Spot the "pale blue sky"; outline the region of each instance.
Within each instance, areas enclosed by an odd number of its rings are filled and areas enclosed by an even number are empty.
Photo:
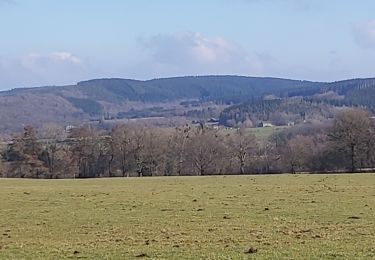
[[[215,74],[232,74],[252,76],[269,76],[324,81],[361,77],[375,77],[375,1],[371,0],[191,0],[187,1],[164,0],[0,0],[0,90],[22,86],[58,85],[74,83],[80,80],[103,77],[117,77],[143,79],[169,76]]]

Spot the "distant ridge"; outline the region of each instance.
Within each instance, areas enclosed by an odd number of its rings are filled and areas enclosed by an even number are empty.
[[[106,112],[116,113],[121,111],[127,107],[126,103],[133,102],[141,104],[173,102],[187,100],[200,100],[218,102],[225,104],[236,104],[254,99],[261,98],[266,95],[273,95],[278,97],[303,96],[310,96],[331,91],[347,97],[356,104],[372,105],[372,97],[375,97],[375,78],[338,81],[330,83],[324,82],[316,82],[267,77],[228,76],[190,76],[154,79],[145,81],[130,79],[112,78],[94,79],[80,82],[75,85],[63,86],[52,86],[32,88],[21,88],[0,92],[0,116],[2,120],[0,131],[18,129],[27,124],[41,124],[46,122],[71,123],[88,119]]]

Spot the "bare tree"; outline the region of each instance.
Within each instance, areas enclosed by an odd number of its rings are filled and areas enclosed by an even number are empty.
[[[73,146],[72,150],[79,170],[78,177],[84,178],[105,176],[106,175],[108,163],[106,161],[106,153],[107,145],[105,140],[107,136],[105,133],[103,134],[91,128],[83,127],[85,128],[75,129],[70,136],[72,140]]]
[[[191,138],[188,144],[189,153],[189,157],[196,171],[197,175],[203,175],[207,174],[209,169],[214,166],[217,161],[220,157],[219,155],[221,151],[223,142],[219,137],[218,133],[214,130],[203,125],[201,125],[195,130],[195,134]]]
[[[42,127],[39,132],[39,141],[42,145],[43,149],[42,157],[48,166],[49,172],[52,176],[56,170],[57,161],[62,158],[57,158],[57,154],[59,153],[59,149],[62,149],[63,146],[62,143],[66,138],[65,132],[63,128],[55,124],[47,124]]]
[[[132,153],[134,143],[132,139],[132,135],[135,130],[125,125],[118,125],[113,129],[111,133],[112,141],[112,148],[114,151],[115,160],[117,160],[123,177],[129,177],[132,169],[133,156]]]
[[[339,151],[345,157],[350,160],[350,168],[352,172],[356,171],[358,167],[361,167],[361,159],[367,155],[368,148],[369,142],[369,137],[373,137],[372,132],[372,123],[368,115],[365,111],[357,109],[352,109],[341,113],[337,116],[335,120],[334,125],[329,135],[333,143],[335,149]]]
[[[5,159],[11,163],[9,170],[12,177],[45,178],[47,175],[48,170],[42,159],[42,152],[43,150],[41,144],[38,142],[36,130],[30,126],[25,126],[23,134],[14,136],[14,137],[5,154]]]
[[[251,156],[254,156],[257,146],[257,142],[255,136],[247,131],[243,128],[237,130],[227,137],[227,148],[230,154],[238,164],[238,167],[241,174],[245,174],[245,168],[249,161]]]
[[[169,160],[171,160],[171,162],[173,170],[176,169],[176,174],[179,175],[183,175],[184,169],[184,165],[187,159],[187,147],[188,143],[192,136],[192,129],[189,125],[185,125],[182,127],[177,127],[174,132],[171,136],[169,140]]]
[[[308,136],[297,135],[288,141],[286,148],[283,152],[283,157],[285,161],[290,167],[291,173],[295,173],[299,171],[309,170],[309,164],[313,155],[313,148],[314,144],[312,138]]]

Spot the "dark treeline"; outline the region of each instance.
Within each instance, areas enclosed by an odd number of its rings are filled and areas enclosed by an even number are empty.
[[[316,97],[298,97],[283,99],[273,99],[269,100],[259,99],[255,99],[249,102],[234,105],[224,109],[219,118],[221,125],[236,126],[246,123],[255,126],[264,121],[268,121],[275,125],[283,126],[288,124],[288,122],[301,123],[307,120],[322,120],[333,117],[337,110],[349,107],[361,107],[354,104],[349,101],[342,99],[335,99],[331,97],[337,97],[336,93],[329,93]]]
[[[98,130],[91,127],[76,128],[67,136],[55,129],[47,129],[41,136],[33,127],[25,127],[24,132],[15,136],[2,150],[1,155],[0,172],[3,177],[38,178],[82,178],[105,177],[202,175],[221,174],[251,174],[297,172],[326,172],[349,171],[353,172],[372,169],[375,164],[375,128],[372,120],[365,111],[353,109],[338,114],[334,121],[320,124],[300,124],[273,135],[265,140],[260,141],[246,129],[216,129],[205,125],[195,126],[186,125],[175,129],[169,129],[122,125],[117,126],[109,131]]]

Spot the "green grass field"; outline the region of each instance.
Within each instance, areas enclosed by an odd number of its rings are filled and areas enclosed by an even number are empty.
[[[290,175],[146,178],[71,180],[32,180],[0,179],[0,259],[158,259],[371,259],[375,259],[375,174],[354,175]]]
[[[249,129],[249,133],[253,134],[260,143],[263,143],[267,141],[273,134],[278,133],[288,128],[287,126],[275,126],[273,127],[265,127],[251,128]]]

